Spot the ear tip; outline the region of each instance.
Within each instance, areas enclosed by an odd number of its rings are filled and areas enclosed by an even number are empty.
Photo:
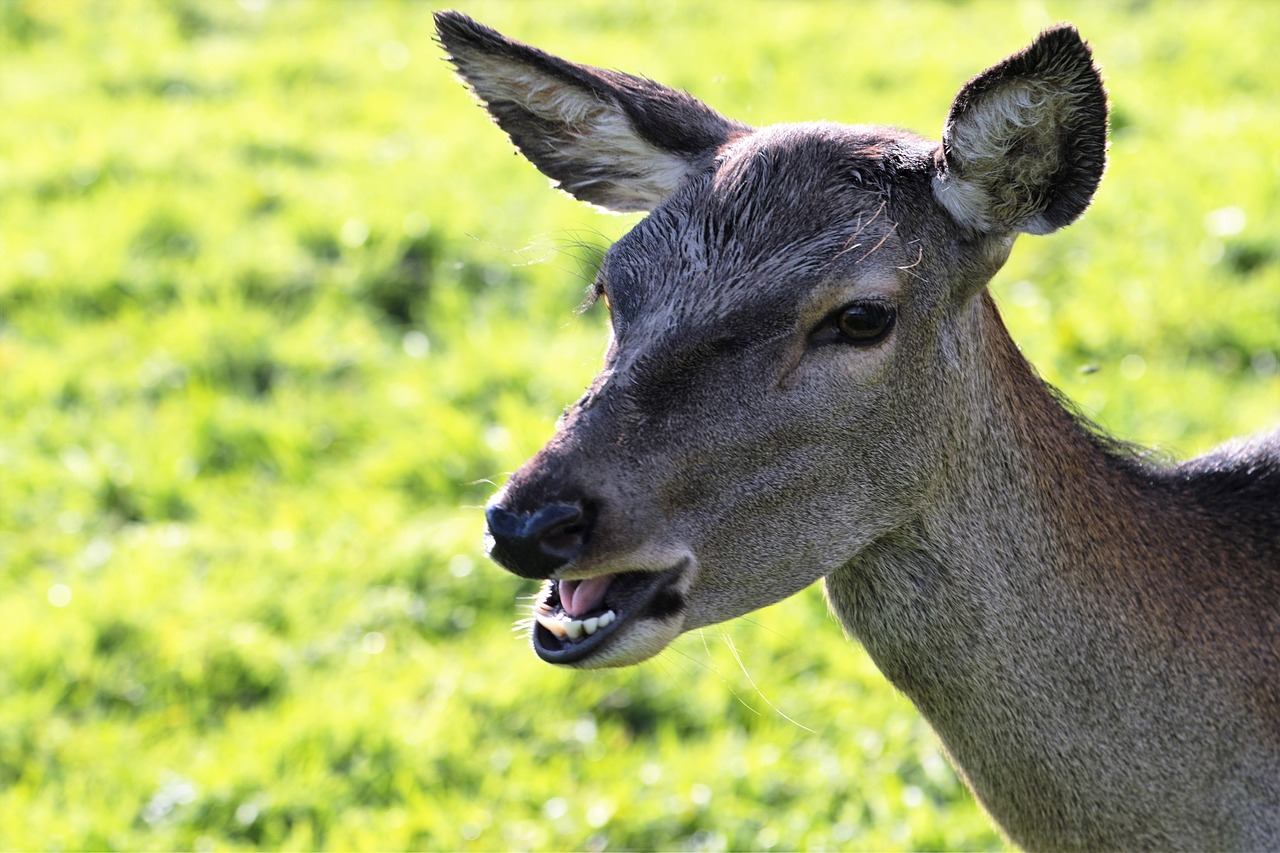
[[[452,52],[455,47],[464,46],[476,46],[488,42],[500,42],[505,39],[496,31],[480,23],[464,13],[454,10],[440,10],[433,13],[437,40]]]
[[[468,24],[474,24],[473,19],[458,10],[446,9],[433,12],[433,19],[437,35],[443,37],[465,30]]]
[[[1073,23],[1063,21],[1053,24],[1043,29],[1036,40],[1039,41],[1047,39],[1052,40],[1060,40],[1065,43],[1072,42],[1086,43]]]
[[[1023,53],[1029,57],[1038,56],[1057,66],[1069,75],[1083,83],[1088,79],[1100,92],[1105,90],[1100,69],[1095,62],[1092,49],[1073,24],[1062,22],[1046,28]]]
[[[1059,22],[1043,29],[1033,42],[1029,50],[1047,50],[1054,53],[1067,53],[1092,59],[1092,49],[1076,27],[1068,22]]]
[[[1095,71],[1091,47],[1074,25],[1066,22],[1061,22],[1043,29],[1023,54],[1057,57],[1068,62],[1073,61],[1082,65],[1087,65]]]

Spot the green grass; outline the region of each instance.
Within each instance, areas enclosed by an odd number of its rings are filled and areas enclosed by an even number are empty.
[[[499,479],[544,442],[560,409],[588,382],[602,346],[602,317],[573,317],[592,254],[636,220],[601,215],[549,190],[448,74],[423,5],[260,2],[2,2],[0,6],[0,840],[0,849],[332,848],[339,849],[1001,848],[1001,842],[945,763],[929,730],[830,620],[816,588],[747,619],[687,637],[656,661],[620,672],[566,673],[539,664],[510,626],[529,587],[488,564],[480,553],[481,505]],[[1115,103],[1111,166],[1093,210],[1062,235],[1023,239],[994,287],[1016,337],[1042,372],[1118,435],[1186,455],[1280,421],[1280,116],[1279,17],[1268,4],[723,3],[458,3],[498,28],[574,59],[636,71],[687,89],[733,116],[755,123],[823,118],[893,123],[935,133],[962,81],[1060,18],[1074,20],[1094,44]]]

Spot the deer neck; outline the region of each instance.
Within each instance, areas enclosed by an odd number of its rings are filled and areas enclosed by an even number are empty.
[[[960,367],[967,379],[944,409],[952,413],[943,469],[925,506],[909,523],[881,539],[827,579],[828,595],[847,630],[866,644],[892,679],[928,678],[911,655],[935,656],[929,645],[971,647],[975,641],[1002,643],[1014,648],[1045,632],[1056,608],[1070,608],[1072,620],[1105,597],[1118,578],[1131,578],[1152,520],[1136,462],[1112,455],[1063,406],[1017,350],[988,295],[977,308],[980,346],[971,362]],[[1084,616],[1103,623],[1113,615],[1109,610]]]
[[[1035,848],[1072,836],[1085,846],[1116,840],[1118,791],[1143,796],[1142,760],[1160,751],[1153,718],[1181,720],[1186,696],[1143,666],[1165,653],[1160,614],[1144,602],[1151,544],[1178,540],[1176,511],[1145,486],[1139,463],[1110,454],[1059,402],[1017,350],[988,296],[979,309],[983,345],[974,364],[966,365],[968,409],[952,426],[955,448],[930,503],[911,523],[890,534],[825,580],[831,606],[849,633],[862,642],[876,663],[929,720],[980,799],[1019,844]],[[1194,711],[1181,721],[1194,731]]]

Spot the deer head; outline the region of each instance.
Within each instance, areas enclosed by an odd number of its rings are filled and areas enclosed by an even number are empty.
[[[845,566],[921,513],[949,477],[976,417],[978,351],[985,286],[1006,259],[1017,233],[1045,234],[1072,222],[1087,206],[1104,171],[1107,101],[1089,50],[1072,27],[1060,25],[967,83],[953,101],[940,143],[889,127],[820,123],[751,128],[721,116],[692,97],[639,77],[575,64],[514,41],[453,11],[436,15],[439,37],[459,73],[521,152],[562,189],[582,200],[613,211],[650,212],[605,255],[594,290],[610,308],[612,330],[602,370],[582,398],[566,412],[550,442],[513,475],[487,506],[489,554],[509,571],[546,581],[534,612],[533,647],[545,661],[582,667],[632,664],[657,653],[683,631],[720,622],[780,600]]]

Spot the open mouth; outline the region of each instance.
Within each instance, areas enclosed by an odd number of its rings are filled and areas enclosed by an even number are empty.
[[[535,651],[542,660],[558,664],[568,664],[584,659],[600,648],[626,624],[640,618],[661,618],[674,614],[684,607],[684,596],[670,587],[683,568],[682,564],[661,572],[627,572],[583,580],[551,580],[533,607],[534,622],[532,634]]]

